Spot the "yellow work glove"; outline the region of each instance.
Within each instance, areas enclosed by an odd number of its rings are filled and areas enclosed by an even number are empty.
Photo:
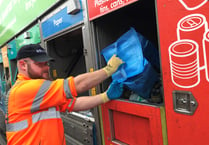
[[[101,95],[103,102],[104,103],[108,102],[110,99],[108,97],[106,92],[102,93]]]
[[[115,56],[117,55],[113,55],[108,62],[106,67],[103,68],[103,70],[105,70],[105,71],[109,77],[110,76],[116,71],[117,71],[118,67],[124,62],[118,57]]]

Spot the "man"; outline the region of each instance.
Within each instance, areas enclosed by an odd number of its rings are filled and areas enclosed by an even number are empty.
[[[22,47],[18,52],[17,57],[18,77],[16,82],[10,90],[7,95],[7,136],[8,145],[65,145],[64,131],[62,121],[60,116],[60,112],[69,111],[77,111],[86,110],[106,102],[112,99],[120,98],[123,90],[122,85],[114,82],[110,85],[106,92],[93,96],[85,96],[76,98],[77,94],[81,93],[97,85],[114,73],[122,63],[122,60],[115,56],[110,59],[107,66],[94,72],[82,74],[75,77],[69,77],[65,79],[59,79],[52,81],[49,80],[49,69],[48,62],[51,58],[46,53],[44,49],[39,44],[31,44]]]

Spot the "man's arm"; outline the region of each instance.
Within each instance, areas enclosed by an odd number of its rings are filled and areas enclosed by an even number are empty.
[[[107,66],[94,72],[85,73],[77,76],[74,79],[76,90],[78,94],[84,92],[101,83],[102,82],[114,73],[123,62],[122,61],[122,60],[114,55],[113,55],[109,61],[108,60]]]
[[[90,109],[96,107],[98,105],[103,104],[103,100],[101,96],[101,94],[100,94],[93,96],[89,96],[79,97],[77,98],[75,104],[73,108],[73,111],[81,111]]]
[[[74,78],[74,82],[75,84],[76,90],[78,94],[86,91],[97,85],[103,81],[108,78],[108,76],[103,69],[98,70],[93,72],[86,73],[79,75]]]
[[[111,83],[106,92],[93,96],[87,96],[79,97],[77,98],[74,106],[73,111],[78,111],[87,110],[97,106],[104,103],[108,102],[110,100],[119,98],[122,95],[123,91],[123,84],[120,84],[115,81]]]

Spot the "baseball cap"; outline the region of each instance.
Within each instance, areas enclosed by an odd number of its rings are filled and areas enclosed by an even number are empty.
[[[20,48],[17,54],[17,60],[24,59],[22,58],[26,58],[28,57],[37,62],[45,62],[51,60],[52,60],[52,58],[48,56],[45,50],[46,49],[44,49],[38,44],[29,44],[27,45],[26,45]]]

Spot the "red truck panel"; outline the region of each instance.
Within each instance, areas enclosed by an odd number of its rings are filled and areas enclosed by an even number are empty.
[[[208,54],[209,46],[208,32],[209,12],[209,2],[206,0],[157,0],[157,10],[159,30],[159,35],[161,54],[161,59],[163,79],[166,116],[167,123],[168,143],[170,145],[208,145],[209,131],[208,133],[209,123],[209,118],[207,117],[209,113],[208,105],[209,99],[208,95],[209,93],[209,85],[208,72],[209,64],[208,62],[209,58]],[[179,92],[180,93],[174,97],[175,92]],[[194,106],[194,109],[190,109]]]
[[[149,106],[145,105],[119,101],[112,101],[103,105],[102,106],[102,110],[105,139],[105,144],[115,144],[115,145],[121,142],[132,145],[163,145],[162,129],[161,122],[161,118],[160,107]]]

